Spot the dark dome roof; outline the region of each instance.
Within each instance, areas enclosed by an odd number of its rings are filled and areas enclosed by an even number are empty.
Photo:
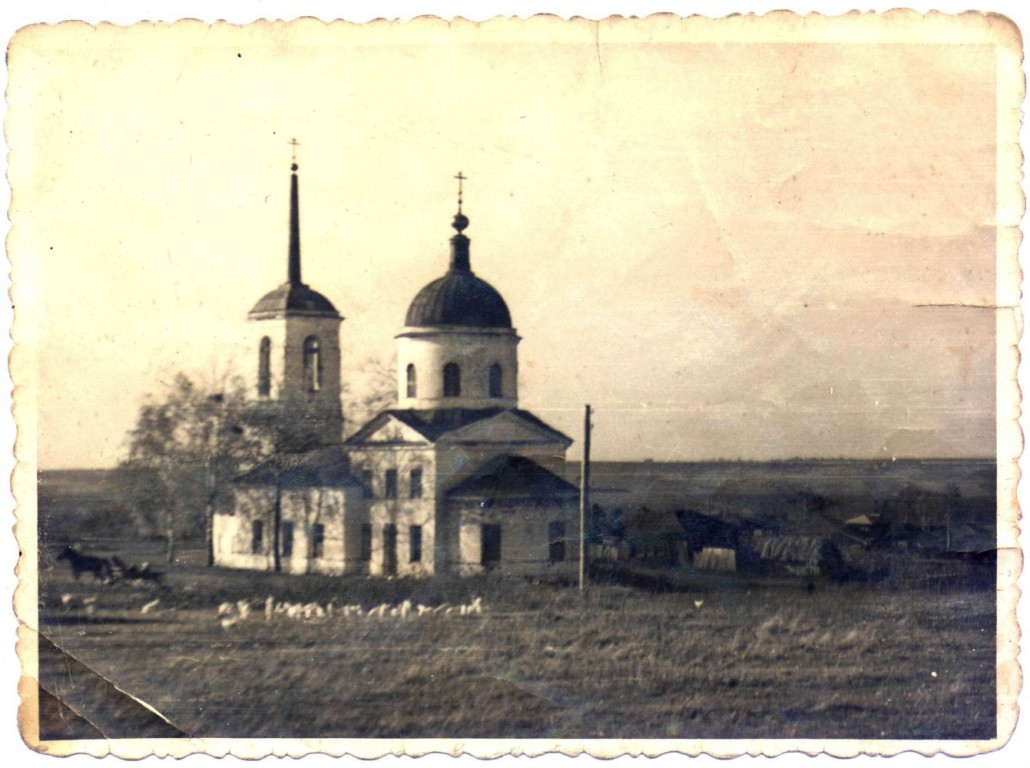
[[[260,299],[250,312],[250,316],[262,316],[292,314],[339,317],[338,312],[330,301],[320,293],[311,289],[305,284],[288,282],[270,292]]]
[[[426,285],[416,296],[408,308],[405,325],[409,327],[425,327],[454,325],[490,328],[512,328],[511,314],[500,293],[488,283],[477,277],[470,271],[452,269],[442,277]]]

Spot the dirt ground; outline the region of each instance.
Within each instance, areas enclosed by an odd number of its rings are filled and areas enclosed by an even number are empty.
[[[163,586],[73,580],[67,565],[44,552],[40,563],[42,731],[52,739],[99,733],[114,737],[165,731],[207,737],[298,737],[741,738],[748,737],[981,739],[995,735],[995,605],[992,591],[903,592],[875,586],[757,582],[731,577],[699,581],[696,590],[661,595],[610,585],[592,587],[584,599],[573,587],[482,579],[389,582],[356,577],[291,576],[204,568],[199,548],[183,549],[177,564],[161,565],[159,545],[110,543],[97,554],[119,553],[129,562],[149,561],[166,572]],[[265,617],[264,602],[270,595],[276,604],[318,602],[323,612],[332,600],[333,616],[290,617],[284,612]],[[220,603],[243,600],[255,608],[241,620],[237,610],[219,617]],[[361,605],[363,614],[385,602],[384,616],[343,616],[342,606]],[[482,612],[462,616],[457,608],[480,596]],[[417,606],[453,608],[418,616]],[[406,601],[412,606],[406,616],[389,614]]]

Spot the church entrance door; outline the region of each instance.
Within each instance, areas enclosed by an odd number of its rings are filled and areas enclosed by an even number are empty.
[[[482,524],[482,533],[481,564],[488,569],[494,567],[500,563],[501,559],[501,526],[498,524]]]

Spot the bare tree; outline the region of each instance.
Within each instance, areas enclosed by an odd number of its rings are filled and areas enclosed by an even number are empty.
[[[397,387],[396,358],[391,359],[388,363],[374,356],[366,359],[354,376],[355,383],[346,387],[343,406],[346,419],[346,433],[352,434],[371,418],[381,411],[396,405]]]

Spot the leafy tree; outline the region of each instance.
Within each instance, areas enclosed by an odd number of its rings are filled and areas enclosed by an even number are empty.
[[[167,535],[169,562],[174,558],[175,537],[195,532],[203,524],[208,564],[213,562],[212,525],[214,513],[229,481],[272,453],[277,444],[276,418],[246,396],[246,386],[240,378],[226,378],[218,388],[199,387],[185,374],[175,376],[166,396],[160,400],[151,399],[141,407],[136,425],[130,432],[128,456],[121,467],[126,474],[150,486],[135,489],[136,514]]]

